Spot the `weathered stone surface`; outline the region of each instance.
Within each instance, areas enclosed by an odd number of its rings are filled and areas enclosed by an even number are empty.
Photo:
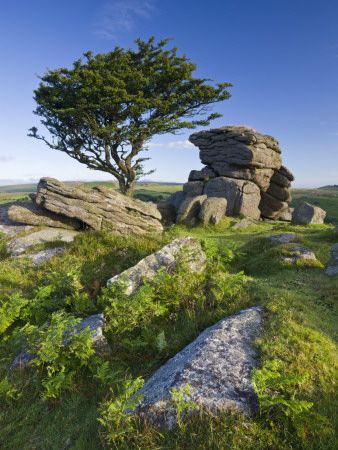
[[[326,215],[326,211],[318,207],[306,202],[298,203],[295,208],[292,214],[292,222],[302,224],[320,224],[324,223],[324,219]]]
[[[161,267],[165,267],[169,270],[174,269],[178,257],[183,254],[184,259],[192,271],[197,272],[201,272],[204,268],[206,261],[206,257],[199,243],[193,238],[187,235],[186,237],[178,238],[174,240],[159,251],[143,259],[137,264],[118,275],[108,280],[107,287],[118,281],[124,281],[126,288],[125,292],[129,295],[137,290],[142,283],[143,277],[151,281],[156,275]]]
[[[330,257],[328,265],[326,272],[326,274],[330,276],[337,275],[338,275],[338,243],[337,243],[335,244],[334,244],[331,250]]]
[[[173,204],[175,208],[176,214],[177,214],[179,209],[181,205],[184,201],[186,197],[183,191],[178,191],[174,193],[169,197],[167,198],[166,203]]]
[[[163,228],[160,221],[161,215],[155,206],[151,203],[147,203],[124,196],[110,189],[103,187],[96,187],[88,191],[83,190],[60,182],[51,178],[42,178],[38,184],[36,201],[38,205],[46,209],[70,218],[79,220],[89,227],[95,230],[107,230],[122,234],[142,234],[148,232],[161,232]]]
[[[66,336],[71,334],[76,335],[89,327],[91,333],[93,346],[98,352],[102,353],[106,353],[110,351],[108,342],[102,333],[102,329],[105,324],[105,320],[103,314],[97,314],[83,319],[70,330],[65,333],[65,338],[62,345],[66,345],[69,340]],[[37,356],[29,352],[27,348],[22,350],[14,360],[11,366],[10,365],[10,370],[17,369],[22,369],[26,367]]]
[[[287,188],[291,186],[291,182],[295,179],[294,175],[291,173],[289,169],[282,165],[278,170],[275,170],[273,175],[271,179],[271,182],[281,186]]]
[[[183,191],[186,196],[186,198],[189,197],[195,197],[203,194],[204,184],[204,182],[202,181],[191,181],[193,182],[188,182],[183,185]]]
[[[234,227],[231,227],[235,230],[246,228],[256,225],[257,223],[253,221],[248,218],[244,218],[239,222],[232,226]]]
[[[58,248],[53,248],[44,250],[30,254],[23,254],[25,255],[20,254],[13,257],[27,257],[33,260],[31,266],[37,266],[57,255],[62,254],[65,248],[66,247],[56,247]]]
[[[217,176],[215,172],[209,167],[205,166],[201,171],[193,170],[190,173],[188,179],[189,183],[191,181],[209,181],[210,178],[213,178]]]
[[[12,220],[21,223],[38,226],[43,225],[49,227],[71,229],[76,229],[80,228],[82,224],[77,220],[62,216],[43,209],[36,204],[32,202],[22,202],[22,203],[11,206],[8,211],[8,217]]]
[[[208,197],[203,201],[198,217],[202,224],[212,223],[212,224],[216,225],[221,219],[225,214],[227,206],[227,201],[225,198],[213,197]]]
[[[317,261],[315,254],[311,251],[298,246],[294,246],[293,250],[290,257],[280,257],[283,262],[295,263],[300,260],[304,260],[302,261],[308,260]]]
[[[177,216],[176,223],[180,223],[188,225],[193,225],[196,221],[203,202],[206,198],[206,195],[201,195],[196,197],[187,197],[180,206],[178,212]]]
[[[217,177],[206,183],[204,193],[209,197],[222,197],[227,199],[227,205],[226,216],[232,216],[242,214],[246,216],[259,219],[260,213],[258,207],[260,200],[260,190],[253,182],[225,177]]]
[[[272,137],[255,132],[245,127],[238,127],[228,126],[217,129],[212,129],[209,131],[203,131],[192,134],[189,138],[190,142],[199,147],[200,151],[200,156],[202,163],[210,167],[218,174],[220,174],[219,170],[223,163],[240,166],[245,166],[262,168],[279,169],[281,165],[280,149],[278,142]]]
[[[11,256],[17,256],[27,250],[31,246],[37,244],[41,244],[49,241],[58,240],[65,242],[72,242],[78,233],[78,232],[74,230],[70,230],[55,228],[48,229],[44,229],[30,234],[23,237],[15,238],[7,242],[7,246],[9,251],[11,252]]]
[[[290,202],[292,198],[291,199],[291,194],[288,188],[286,188],[282,187],[275,183],[271,182],[269,187],[266,192],[277,199],[283,202]]]
[[[261,192],[261,200],[259,204],[259,208],[263,217],[277,220],[285,209],[288,207],[287,203],[279,200],[275,197],[271,195],[266,192]]]
[[[248,413],[255,397],[250,380],[250,372],[257,363],[257,355],[252,345],[259,331],[261,324],[260,308],[255,307],[242,311],[237,315],[225,318],[213,326],[207,329],[193,342],[171,359],[154,374],[144,385],[139,392],[145,395],[141,404],[137,407],[136,412],[153,424],[162,427],[173,428],[176,422],[176,412],[172,405],[170,391],[175,387],[179,390],[183,385],[188,384],[190,388],[190,395],[186,396],[186,400],[192,400],[205,410],[215,412],[228,409],[240,410]]]
[[[176,222],[176,212],[175,205],[171,203],[161,202],[163,203],[156,203],[155,206],[157,208],[161,215],[161,223],[165,225],[170,225]]]
[[[280,213],[279,220],[283,221],[287,221],[291,222],[292,218],[292,214],[294,210],[294,208],[289,207],[285,209]]]
[[[265,238],[271,241],[271,242],[283,244],[284,243],[289,243],[295,240],[296,238],[297,237],[293,234],[287,233],[283,233],[281,234],[265,236]]]
[[[20,233],[28,231],[32,229],[34,227],[27,225],[25,225],[21,223],[13,222],[8,216],[8,211],[10,207],[16,203],[12,202],[4,205],[0,205],[0,233],[2,233],[6,235],[7,236],[14,236]]]

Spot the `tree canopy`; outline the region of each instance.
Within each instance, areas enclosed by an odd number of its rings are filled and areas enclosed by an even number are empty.
[[[177,48],[165,49],[170,39],[165,39],[156,44],[153,36],[146,42],[139,39],[134,42],[138,45],[136,50],[116,47],[111,53],[93,55],[92,51],[84,54],[85,61],[79,59],[74,62],[72,69],[62,68],[49,71],[42,77],[38,89],[34,91],[37,106],[34,113],[42,117],[41,123],[45,125],[51,136],[51,140],[39,135],[36,127],[31,127],[29,135],[44,141],[50,148],[64,152],[90,169],[108,172],[118,180],[122,194],[133,196],[134,182],[142,175],[150,174],[144,171],[143,162],[149,158],[142,157],[138,154],[147,149],[147,144],[154,135],[168,133],[176,134],[184,128],[192,129],[196,127],[209,125],[210,121],[222,115],[218,113],[211,113],[211,104],[227,99],[231,96],[227,90],[231,83],[218,83],[214,86],[206,83],[211,79],[193,78],[192,73],[197,67],[185,55],[181,57],[177,56]],[[196,115],[199,119],[193,120]]]

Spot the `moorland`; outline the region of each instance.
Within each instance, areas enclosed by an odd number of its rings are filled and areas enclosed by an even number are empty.
[[[337,351],[336,328],[337,318],[338,276],[328,277],[325,272],[332,246],[338,239],[334,229],[338,221],[338,188],[313,189],[292,189],[293,202],[308,201],[327,210],[327,222],[322,225],[300,225],[262,222],[248,228],[234,230],[233,225],[240,219],[224,217],[218,225],[168,226],[162,235],[115,236],[107,232],[84,232],[66,246],[64,253],[36,267],[31,267],[28,258],[7,258],[6,237],[0,234],[0,447],[50,449],[137,448],[169,449],[186,448],[222,448],[335,449],[338,445],[335,432],[337,407],[335,392]],[[262,332],[255,345],[260,358],[255,380],[259,409],[252,417],[229,411],[216,415],[200,412],[187,418],[169,433],[153,428],[126,412],[140,379],[146,379],[160,366],[194,339],[206,328],[225,317],[257,304],[262,307],[264,322]],[[183,266],[174,273],[159,277],[140,290],[131,309],[122,291],[106,289],[106,281],[179,236],[191,235],[201,242],[208,259],[208,268],[201,274],[193,274]],[[86,335],[59,350],[60,337],[71,319],[103,312],[107,320],[105,333],[112,350],[108,356],[94,356]],[[296,264],[284,263],[278,258],[291,252],[288,244],[274,244],[263,236],[285,232],[296,234],[296,243],[316,253],[317,261],[304,261]],[[38,342],[39,362],[22,371],[9,371],[11,362],[26,343]],[[135,196],[143,200],[162,201],[182,185],[149,184],[137,186]],[[0,193],[4,202],[13,201],[35,191],[35,186],[15,187],[16,191]],[[59,241],[48,244],[58,247]]]

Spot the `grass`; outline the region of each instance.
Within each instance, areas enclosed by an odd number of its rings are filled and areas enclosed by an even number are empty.
[[[1,250],[0,299],[1,317],[15,317],[1,336],[0,353],[0,381],[6,377],[9,365],[24,343],[22,327],[26,322],[36,326],[49,322],[53,313],[62,310],[72,315],[84,316],[103,311],[109,321],[105,332],[113,351],[104,359],[109,365],[108,375],[123,377],[148,377],[167,360],[198,336],[202,330],[226,316],[253,305],[260,305],[263,309],[264,325],[262,334],[256,343],[260,358],[259,368],[273,368],[273,373],[285,378],[297,375],[303,381],[270,388],[269,396],[314,403],[307,418],[277,405],[263,409],[262,417],[228,412],[219,415],[197,414],[172,431],[165,433],[133,419],[127,433],[117,434],[111,431],[112,423],[98,423],[104,403],[113,404],[118,386],[123,387],[123,382],[112,381],[100,382],[93,376],[98,368],[81,365],[75,368],[76,374],[69,388],[59,391],[55,398],[42,399],[43,383],[47,374],[43,366],[9,374],[10,387],[17,390],[17,398],[5,393],[0,399],[0,447],[5,448],[105,448],[214,448],[290,448],[321,449],[338,448],[334,432],[337,407],[335,396],[337,349],[336,321],[337,317],[338,277],[326,277],[325,272],[331,247],[338,239],[331,225],[304,226],[260,224],[251,228],[235,231],[229,227],[236,221],[225,217],[217,226],[173,227],[161,236],[126,237],[96,232],[83,233],[66,249],[65,253],[35,268],[29,267],[29,262],[21,259],[7,259]],[[153,315],[151,303],[146,313],[136,305],[134,309],[121,314],[123,325],[128,324],[127,330],[120,328],[122,322],[116,322],[116,300],[120,294],[111,297],[104,289],[107,279],[133,265],[145,256],[155,251],[177,236],[187,234],[213,244],[215,261],[203,276],[196,276],[186,271],[154,283],[155,299],[171,299],[168,311],[159,316]],[[269,242],[264,236],[283,232],[295,233],[297,244],[314,251],[322,266],[284,266],[276,259],[286,248]],[[29,300],[19,314],[12,306],[21,304],[19,299]],[[117,304],[120,309],[128,306],[128,300],[122,296]],[[162,332],[164,345],[159,350],[158,337]],[[149,299],[150,291],[139,302]],[[243,270],[247,276],[238,275]]]
[[[15,192],[11,193],[0,193],[0,205],[12,202],[21,201],[30,200],[30,199],[27,194],[28,193],[22,192]]]

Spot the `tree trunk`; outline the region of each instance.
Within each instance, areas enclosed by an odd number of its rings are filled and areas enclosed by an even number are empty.
[[[123,182],[119,182],[120,190],[122,194],[132,198],[134,194],[134,179],[133,181]]]

